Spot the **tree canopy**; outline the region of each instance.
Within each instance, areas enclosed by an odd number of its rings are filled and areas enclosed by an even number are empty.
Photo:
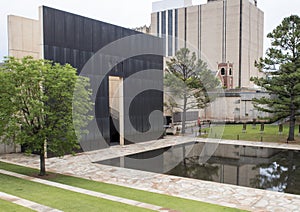
[[[208,91],[212,90],[218,86],[220,82],[215,76],[208,68],[206,63],[199,59],[197,61],[195,52],[191,53],[189,49],[185,48],[182,48],[176,52],[175,56],[166,62],[167,66],[165,76],[165,86],[167,87],[169,94],[177,103],[172,105],[182,110],[182,132],[184,135],[185,131],[186,111],[193,109],[205,108],[212,99],[208,94]]]
[[[296,117],[299,115],[300,97],[300,18],[296,15],[291,15],[290,17],[286,17],[272,32],[266,36],[271,39],[271,47],[267,50],[265,58],[262,59],[255,65],[268,76],[265,78],[260,78],[256,77],[251,79],[257,85],[269,92],[270,96],[269,98],[254,99],[255,105],[259,110],[274,114],[273,118],[279,120],[277,119],[289,118],[289,135],[287,139],[289,141],[294,141],[294,133]]]
[[[58,156],[62,156],[66,153],[71,153],[74,149],[79,147],[78,137],[84,133],[90,117],[87,113],[91,110],[92,104],[90,98],[91,92],[88,79],[77,76],[76,71],[70,64],[62,65],[45,60],[36,60],[31,57],[25,57],[21,59],[17,59],[13,57],[8,57],[0,71],[0,136],[2,141],[8,143],[14,142],[25,147],[26,151],[36,153],[40,155],[40,174],[44,175],[46,171],[45,166],[45,151],[53,153]],[[80,91],[80,96],[73,100],[73,94],[76,90]],[[75,106],[77,117],[73,124],[74,117],[72,113]]]

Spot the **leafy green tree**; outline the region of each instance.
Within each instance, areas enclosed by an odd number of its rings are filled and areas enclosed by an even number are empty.
[[[274,118],[278,120],[284,118],[289,117],[289,134],[287,140],[292,142],[294,139],[294,133],[296,117],[299,113],[300,99],[300,18],[296,15],[291,15],[290,17],[286,17],[272,32],[266,36],[271,39],[271,47],[267,50],[265,58],[260,60],[256,65],[262,71],[267,72],[268,78],[260,78],[256,77],[250,79],[257,85],[269,92],[270,98],[255,99],[254,101],[257,108],[262,111],[274,114]]]
[[[3,142],[11,143],[12,142],[25,146],[27,152],[40,154],[40,175],[46,175],[45,158],[46,151],[49,151],[59,156],[63,156],[66,153],[71,153],[74,149],[79,147],[78,138],[83,134],[90,118],[87,114],[91,110],[92,104],[90,98],[91,92],[88,79],[76,75],[76,69],[69,65],[54,64],[50,61],[42,60],[36,60],[31,57],[25,57],[21,59],[10,57],[5,60],[4,66],[0,69],[0,136]],[[78,98],[73,99],[73,92],[77,92]],[[73,117],[73,110],[76,110],[76,118]]]
[[[166,63],[167,65],[165,76],[165,85],[167,88],[170,96],[180,100],[173,105],[182,110],[182,129],[181,133],[184,134],[185,132],[186,112],[193,109],[205,108],[213,99],[208,95],[208,91],[212,90],[219,86],[220,82],[215,76],[208,68],[206,63],[201,60],[197,60],[195,53],[191,53],[189,49],[185,48],[182,48],[176,52],[175,57],[173,57]]]

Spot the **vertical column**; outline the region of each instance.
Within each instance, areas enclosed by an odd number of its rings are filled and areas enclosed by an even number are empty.
[[[161,14],[161,37],[164,38],[166,43],[165,42],[166,46],[166,50],[165,54],[167,55],[168,45],[166,37],[167,31],[166,33],[167,29],[166,31],[167,23],[166,22],[167,11],[162,11]]]
[[[157,34],[156,32],[157,36],[160,36],[161,29],[160,28],[161,24],[160,23],[160,12],[157,12],[156,14],[157,18],[156,22],[157,20]]]
[[[44,59],[44,30],[43,25],[44,27],[43,21],[44,23],[43,19],[44,21],[43,16],[43,6],[40,6],[39,9],[39,25],[40,41],[40,52],[39,57],[40,59]]]
[[[172,30],[172,39],[173,37],[172,42],[172,47],[173,45],[172,52],[172,56],[174,56],[176,51],[176,42],[177,36],[175,30],[176,32],[176,28],[175,24],[176,26],[176,20],[175,22],[176,16],[176,11],[175,9],[171,11],[173,11],[173,12],[172,27],[173,25]]]
[[[227,25],[227,0],[223,0],[223,27],[222,31],[223,29],[222,42],[222,62],[225,63],[227,59],[226,58],[226,45],[227,35],[226,31]]]
[[[119,80],[119,121],[120,137],[120,144],[122,147],[125,143],[124,138],[124,95],[123,82],[123,78],[120,77]]]
[[[239,71],[238,82],[238,87],[241,87],[241,79],[242,69],[241,71],[242,67],[242,35],[243,37],[242,33],[243,27],[242,29],[243,23],[242,25],[243,18],[242,20],[243,10],[243,0],[240,0],[240,15],[239,13],[240,19],[240,24],[239,41],[239,68],[238,73]]]
[[[186,44],[187,38],[187,8],[184,8],[184,48],[188,47],[187,46],[187,42]]]
[[[167,31],[168,49],[167,56],[172,56],[173,42],[173,10],[168,10],[168,19],[167,23],[168,27],[166,28],[168,29]]]
[[[198,59],[201,59],[201,48],[202,32],[202,23],[201,25],[202,17],[202,7],[200,4],[198,7]]]
[[[178,49],[178,9],[175,9],[175,19],[174,17],[175,21],[175,33],[174,31],[175,35],[175,46],[174,50],[175,48],[174,52],[174,56],[175,54]]]
[[[169,25],[168,21],[169,13],[167,9],[165,12],[165,25],[164,23],[165,31],[164,35],[166,42],[166,56],[168,56],[169,43],[168,42],[168,25]]]

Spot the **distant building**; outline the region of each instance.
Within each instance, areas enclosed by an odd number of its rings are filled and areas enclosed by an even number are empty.
[[[208,0],[207,3],[199,5],[193,5],[191,0],[164,0],[152,3],[151,26],[151,33],[159,36],[165,38],[166,50],[165,55],[168,57],[174,56],[176,51],[181,48],[185,47],[196,53],[197,57],[208,63],[209,67],[216,75],[219,78],[225,93],[218,97],[204,110],[200,110],[199,115],[202,119],[209,119],[217,121],[238,122],[252,121],[254,119],[269,115],[256,110],[251,99],[269,95],[266,93],[257,91],[255,85],[250,81],[250,77],[263,76],[254,65],[263,55],[263,40],[264,14],[257,6],[257,0]]]
[[[150,34],[150,25],[149,27],[145,25],[144,26],[135,28],[133,30],[147,34]]]
[[[220,72],[221,80],[226,76],[228,80],[222,80],[224,87],[232,88],[253,87],[253,83],[249,80],[251,76],[261,76],[254,64],[259,58],[263,56],[263,40],[264,14],[257,6],[257,1],[249,0],[208,0],[207,4],[197,5],[192,5],[192,1],[184,0],[170,1],[172,0],[164,0],[162,1],[154,2],[152,6],[151,23],[151,33],[161,36],[166,38],[166,56],[173,56],[178,49],[185,47],[196,52],[197,56],[209,64],[211,69]],[[231,67],[224,72],[224,64],[230,64]]]

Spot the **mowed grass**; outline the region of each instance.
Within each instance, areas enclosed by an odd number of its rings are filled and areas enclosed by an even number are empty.
[[[11,202],[0,199],[0,211],[11,212],[29,212],[33,211],[33,210],[26,208],[16,204],[12,203]]]
[[[279,127],[276,125],[269,125],[265,124],[264,126],[264,130],[262,133],[260,130],[262,125],[258,124],[254,127],[253,128],[252,124],[247,124],[245,133],[244,131],[243,133],[243,127],[242,123],[237,125],[225,125],[224,131],[221,139],[239,140],[256,141],[271,142],[286,143],[288,135],[288,125],[283,125],[283,130],[282,134],[279,134]],[[298,124],[295,129],[295,139],[294,143],[300,144],[300,138],[298,135]],[[212,132],[214,132],[214,130],[218,130],[222,127],[216,126],[212,127],[211,128]],[[210,137],[213,137],[214,133],[211,133]],[[202,136],[206,138],[207,135]]]
[[[52,181],[87,189],[90,190],[104,193],[125,198],[147,203],[157,205],[166,208],[170,208],[174,210],[185,211],[206,211],[210,212],[219,211],[242,211],[242,210],[220,206],[181,198],[160,194],[138,190],[120,186],[104,183],[93,181],[75,177],[56,174],[46,179]],[[0,168],[10,171],[22,174],[31,176],[37,174],[38,170],[6,163],[0,161]],[[102,211],[119,211],[114,208],[116,206],[106,206],[106,209]],[[91,210],[88,208],[84,209],[84,205],[80,208],[87,211]],[[71,203],[70,205],[71,209],[68,210],[75,209]],[[93,205],[93,202],[85,204]],[[15,187],[12,183],[10,187]],[[139,211],[135,209],[131,211]],[[1,191],[1,185],[0,188]]]
[[[144,209],[124,204],[90,196],[73,192],[66,190],[53,187],[10,176],[0,174],[0,181],[2,182],[0,185],[0,190],[6,193],[14,195],[37,203],[61,210],[66,211],[112,211],[110,212],[119,211],[129,211],[127,212],[136,211],[151,211]]]

